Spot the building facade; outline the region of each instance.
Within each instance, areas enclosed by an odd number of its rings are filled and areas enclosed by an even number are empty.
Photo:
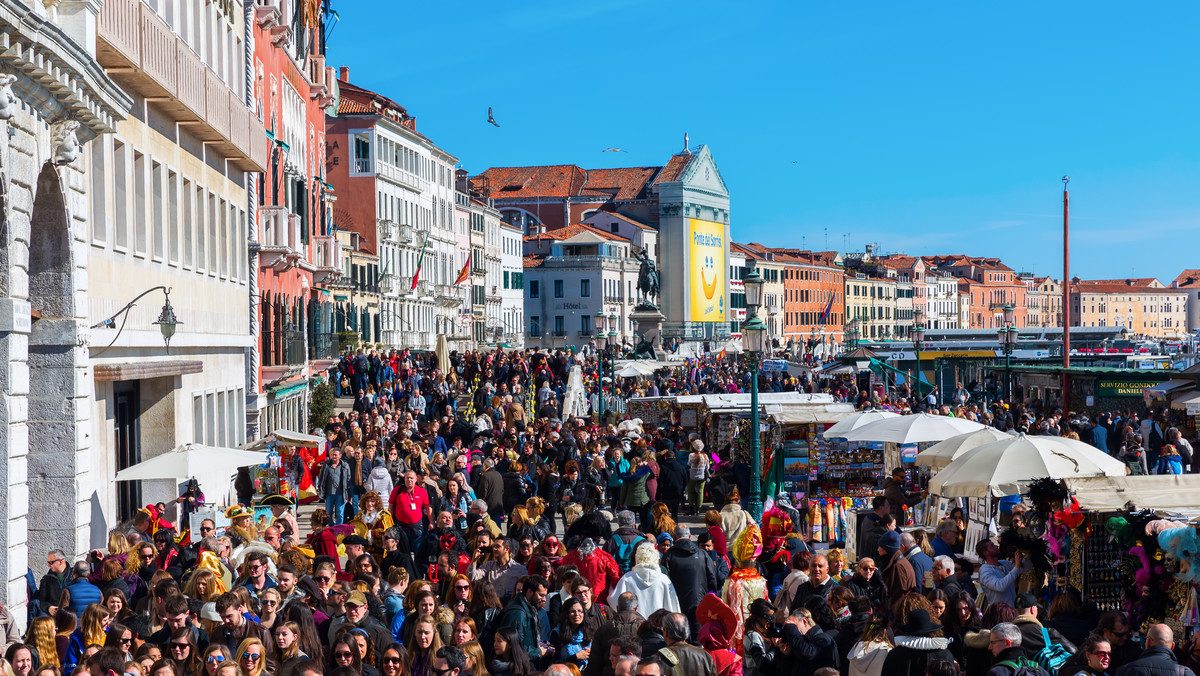
[[[251,295],[257,302],[251,317],[251,333],[256,340],[247,385],[247,435],[253,439],[280,429],[308,432],[308,380],[335,361],[341,347],[336,331],[335,304],[326,286],[340,276],[343,266],[340,241],[331,231],[330,209],[333,203],[325,178],[325,112],[337,98],[337,80],[325,61],[324,14],[307,15],[298,4],[281,0],[263,0],[254,6],[253,112],[266,130],[267,170],[256,177],[257,217],[251,245]]]
[[[455,230],[455,165],[459,161],[416,130],[415,118],[398,102],[349,83],[349,68],[339,68],[337,115],[326,122],[327,177],[339,199],[334,214],[335,226],[359,232],[362,253],[377,255],[380,296],[378,341],[385,348],[432,350],[438,334],[456,335],[465,293],[453,284],[459,268],[457,236]]]
[[[1024,274],[1020,277],[1027,285],[1027,325],[1031,327],[1062,327],[1062,310],[1063,296],[1061,282],[1050,277],[1039,277],[1029,274]]]
[[[501,272],[499,329],[495,336],[497,342],[518,348],[523,346],[525,321],[523,307],[524,297],[523,234],[518,225],[499,222],[499,233],[501,241],[500,264]]]
[[[1082,280],[1075,278],[1070,281],[1071,326],[1113,326],[1126,328],[1135,338],[1180,339],[1187,334],[1187,289],[1168,288],[1155,279],[1103,280]]]
[[[1190,269],[1182,271],[1173,281],[1170,287],[1187,291],[1185,306],[1186,310],[1186,325],[1188,333],[1193,333],[1200,329],[1200,269]]]
[[[230,447],[247,441],[247,404],[255,343],[251,326],[259,311],[258,294],[252,292],[256,270],[248,242],[256,237],[257,179],[268,163],[267,131],[257,113],[254,83],[255,3],[194,3],[117,0],[104,3],[97,22],[96,50],[99,64],[134,100],[129,117],[117,125],[116,133],[91,144],[91,229],[88,252],[88,316],[95,328],[90,348],[95,396],[90,437],[96,482],[91,521],[93,545],[103,543],[105,532],[147,503],[172,500],[179,495],[175,481],[113,482],[115,472],[188,443]],[[155,323],[166,317],[163,297],[153,290],[126,313],[121,311],[134,297],[157,288],[167,290],[178,323],[167,350]],[[225,501],[226,495],[211,495],[213,501]]]
[[[1004,326],[1003,308],[1007,305],[1014,306],[1014,325],[1018,327],[1027,326],[1027,286],[1012,269],[996,258],[949,255],[949,256],[924,256],[926,265],[958,278],[970,280],[969,289],[969,326],[960,324],[960,328],[989,329]]]

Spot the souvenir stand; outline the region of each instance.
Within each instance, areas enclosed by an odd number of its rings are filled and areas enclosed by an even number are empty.
[[[299,505],[301,495],[301,487],[289,477],[286,468],[292,465],[296,456],[300,455],[302,459],[301,468],[306,464],[305,454],[313,454],[323,447],[325,441],[319,437],[287,430],[277,430],[245,447],[251,450],[264,449],[270,450],[264,463],[249,468],[254,487],[253,504],[257,505],[268,495],[283,495]],[[269,509],[261,508],[256,511],[256,517],[269,515]],[[299,483],[304,484],[303,468]]]
[[[1063,551],[1066,581],[1082,592],[1084,600],[1102,610],[1121,610],[1131,614],[1134,630],[1142,634],[1150,624],[1161,622],[1171,626],[1180,642],[1200,625],[1196,586],[1200,579],[1200,561],[1196,560],[1200,543],[1195,524],[1200,514],[1200,474],[1071,478],[1063,481],[1071,508],[1054,514],[1056,519],[1045,535],[1051,551]],[[1074,525],[1061,523],[1073,510],[1079,513]]]

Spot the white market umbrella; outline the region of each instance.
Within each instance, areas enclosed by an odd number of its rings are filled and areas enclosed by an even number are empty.
[[[625,378],[630,378],[643,377],[645,374],[638,368],[631,364],[626,366],[617,372],[617,376]]]
[[[581,418],[587,418],[589,410],[588,398],[583,382],[581,366],[577,365],[570,370],[563,405],[563,416],[569,415]]]
[[[828,428],[824,433],[825,439],[842,437],[846,433],[872,423],[889,418],[900,417],[897,413],[887,411],[871,409],[854,414]]]
[[[845,433],[841,436],[849,441],[870,441],[906,444],[925,442],[938,442],[960,434],[976,431],[985,427],[980,423],[960,418],[920,413],[880,420]]]
[[[136,464],[118,472],[114,479],[118,481],[151,480],[166,480],[181,482],[191,478],[196,478],[208,502],[218,502],[228,494],[234,476],[240,467],[258,465],[266,462],[268,454],[264,452],[221,447],[213,447],[190,443],[185,443],[168,452]]]
[[[448,346],[445,334],[438,333],[437,339],[435,347],[435,351],[438,361],[438,369],[444,374],[449,373],[451,368]]]
[[[942,469],[951,463],[955,459],[970,450],[983,445],[997,441],[1013,438],[1013,434],[991,427],[986,427],[979,430],[951,437],[919,452],[916,459],[916,466],[926,466],[936,469]]]
[[[1019,494],[1026,483],[1042,478],[1060,479],[1093,476],[1125,476],[1128,471],[1125,464],[1092,446],[1080,441],[1054,436],[1026,436],[1022,435],[989,443],[970,450],[957,458],[931,479],[929,486],[930,493],[946,498],[999,496]]]

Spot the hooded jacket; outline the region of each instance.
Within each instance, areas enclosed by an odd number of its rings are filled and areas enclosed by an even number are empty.
[[[679,604],[685,613],[691,614],[699,604],[706,593],[719,590],[714,562],[691,539],[681,539],[668,550],[663,558],[663,563],[666,567],[671,581],[674,585]]]
[[[608,599],[608,593],[621,576],[616,562],[611,555],[599,548],[595,549],[590,556],[585,556],[576,548],[563,557],[560,566],[574,565],[582,576],[587,579],[593,590],[594,598],[599,599]]]
[[[849,676],[881,676],[883,672],[883,665],[891,649],[886,643],[879,642],[867,643],[860,641],[854,645],[847,654]]]
[[[889,676],[925,676],[927,664],[936,661],[955,661],[948,649],[950,638],[935,638],[924,636],[897,636],[895,640],[896,646],[888,654],[883,666],[883,673]]]
[[[375,464],[370,473],[364,486],[367,491],[375,491],[381,496],[390,496],[394,485],[391,476],[383,462],[382,459],[377,459]]]
[[[650,546],[638,547],[634,567],[619,580],[607,597],[609,607],[617,607],[617,599],[622,593],[631,592],[637,599],[639,612],[648,616],[661,608],[674,612],[680,612],[680,603],[671,579],[659,569],[660,557],[658,550]]]

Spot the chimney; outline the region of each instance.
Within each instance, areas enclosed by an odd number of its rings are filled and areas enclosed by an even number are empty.
[[[339,81],[347,83],[349,82],[349,67],[345,66],[341,66],[339,69]]]

